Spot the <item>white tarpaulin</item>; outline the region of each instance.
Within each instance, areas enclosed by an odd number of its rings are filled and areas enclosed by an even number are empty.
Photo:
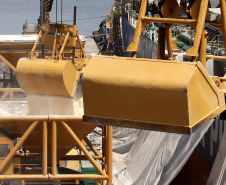
[[[209,177],[207,183],[207,185],[225,185],[226,183],[226,146],[226,131],[224,131],[223,137],[221,141],[220,145],[215,161]]]
[[[170,183],[175,177],[189,158],[195,148],[200,141],[207,130],[213,122],[213,120],[201,128],[191,135],[187,135],[143,130],[124,128],[114,128],[113,135],[113,142],[114,148],[113,159],[113,163],[114,185],[166,185]],[[0,116],[9,116],[10,114],[0,108]],[[223,176],[223,181],[225,178],[225,170]]]
[[[133,129],[123,128],[114,128],[113,137],[114,144],[113,163],[114,185],[166,185],[170,183],[175,177],[189,158],[193,151],[196,147],[199,142],[212,123],[213,120],[201,128],[191,135],[180,134],[151,131]]]

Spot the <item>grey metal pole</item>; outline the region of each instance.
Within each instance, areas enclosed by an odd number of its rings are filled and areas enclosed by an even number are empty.
[[[77,10],[77,6],[74,6],[74,14],[73,25],[76,25],[76,18]],[[73,51],[72,56],[73,54],[72,58],[72,62],[75,63],[74,59],[75,57],[75,47],[73,47]]]
[[[44,23],[45,17],[45,12],[43,0],[40,0],[40,29],[43,23]],[[41,47],[42,53],[41,58],[44,58],[44,45],[42,45],[42,49]]]
[[[74,14],[73,25],[76,25],[76,18],[77,10],[77,6],[74,6]]]
[[[58,6],[57,0],[56,1],[56,24],[57,22],[57,4]]]
[[[61,25],[62,23],[62,19],[63,7],[63,0],[61,0]]]
[[[43,0],[40,0],[40,25],[42,25],[44,21],[44,12],[43,14],[44,10],[44,7]]]

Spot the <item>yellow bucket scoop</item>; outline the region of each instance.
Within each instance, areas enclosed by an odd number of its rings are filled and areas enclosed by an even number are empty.
[[[216,86],[200,62],[182,62],[146,59],[138,59],[114,57],[96,56],[88,64],[83,76],[84,119],[84,122],[89,123],[128,127],[164,131],[182,133],[191,133],[225,110],[225,106],[224,93]]]
[[[30,94],[51,95],[72,97],[80,75],[80,72],[76,70],[75,66],[73,65],[71,61],[63,60],[38,59],[22,58],[18,61],[17,68],[17,79],[21,88],[23,89],[25,93]]]

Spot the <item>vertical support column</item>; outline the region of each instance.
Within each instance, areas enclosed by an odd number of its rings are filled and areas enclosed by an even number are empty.
[[[43,0],[40,0],[40,30],[41,28],[41,27],[45,20],[45,12]],[[44,58],[44,46],[42,43],[42,56],[40,57]]]
[[[77,6],[74,6],[74,14],[73,25],[76,25],[76,20],[77,10]],[[75,47],[73,47],[72,60],[73,63],[75,63],[74,59],[75,57]],[[75,30],[74,31],[75,33]]]
[[[40,0],[40,26],[44,23],[45,19],[45,12],[43,0]]]
[[[61,24],[63,24],[62,18],[63,14],[62,16],[63,12],[63,0],[61,0]]]
[[[166,40],[168,53],[168,57],[172,59],[174,59],[173,53],[172,50],[173,46],[172,48],[172,37],[171,26],[173,25],[165,24],[166,31],[165,29],[166,33],[165,37],[166,35]]]
[[[78,42],[82,53],[82,57],[85,58],[86,58],[86,54],[84,49],[82,45],[82,43],[79,36],[78,31],[76,31],[76,35],[77,39]]]
[[[158,31],[158,50],[157,59],[161,59],[164,60],[165,58],[165,29],[164,27],[160,27]]]
[[[40,57],[45,58],[45,51],[44,53],[45,48],[43,44],[42,45],[42,56]]]
[[[87,137],[86,136],[84,140],[86,143],[94,153],[96,156],[101,156],[101,154],[99,152],[93,145]]]
[[[57,19],[58,11],[57,13],[58,9],[58,4],[57,0],[56,1],[56,22],[57,24]]]
[[[87,158],[93,165],[96,169],[100,175],[105,175],[105,174],[99,165],[92,156],[86,148],[79,139],[73,131],[65,122],[61,121],[61,123],[64,127],[69,133],[73,138],[74,140],[77,144],[77,145],[82,151],[86,156]]]
[[[147,0],[142,0],[141,3],[139,14],[136,27],[134,35],[133,42],[128,46],[127,51],[131,51],[132,53],[132,57],[135,58],[137,57],[137,54],[140,40],[142,28],[142,18],[145,16],[147,8]]]
[[[56,55],[57,57],[56,48],[56,38],[54,39],[53,50],[52,54],[52,58],[53,60]]]
[[[66,35],[63,43],[59,54],[59,59],[62,60],[63,60],[64,56],[64,54],[63,56],[64,50],[68,41],[69,35],[70,37],[70,32],[68,32],[67,35]]]
[[[43,144],[42,159],[42,172],[43,176],[46,176],[47,174],[47,123],[45,120],[43,123]]]
[[[10,67],[10,88],[11,86],[12,88],[11,83],[13,79],[13,71]]]
[[[9,91],[10,95],[10,100],[13,100],[13,90],[11,90]]]
[[[206,52],[207,38],[208,32],[205,30],[203,30],[201,41],[199,53],[199,59],[203,66],[206,68]]]
[[[102,155],[104,160],[105,160],[106,154],[106,126],[103,125],[102,128]],[[106,167],[103,165],[102,168],[103,169]]]
[[[197,55],[200,45],[201,37],[204,25],[205,25],[205,20],[208,8],[208,2],[210,1],[206,0],[202,0],[200,5],[198,18],[196,27],[196,31],[195,35],[194,42],[193,46],[187,51],[187,55],[192,57],[192,61],[196,61]]]
[[[112,143],[113,133],[113,127],[111,126],[107,126],[107,174],[109,177],[109,179],[107,181],[107,185],[113,185],[112,182],[113,182],[112,173],[112,149],[113,141]]]
[[[224,45],[226,50],[226,5],[225,0],[220,0],[221,14],[223,28],[222,33],[223,31],[224,40]]]
[[[76,21],[77,11],[77,6],[74,6],[74,14],[73,25],[76,25]]]
[[[102,128],[102,149],[103,163],[105,164],[102,164],[102,170],[105,170],[106,158],[106,137],[107,139],[106,132],[106,126],[103,125]],[[103,185],[106,185],[107,181],[105,180],[103,180]]]
[[[34,55],[34,53],[38,44],[39,41],[42,34],[42,30],[40,30],[37,38],[34,45],[30,54],[32,58]]]
[[[54,120],[52,123],[52,175],[56,175],[57,159],[57,132],[56,123]]]

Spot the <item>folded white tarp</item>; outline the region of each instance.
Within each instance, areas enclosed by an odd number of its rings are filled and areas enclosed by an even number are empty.
[[[191,135],[184,135],[180,134],[159,132],[125,128],[114,128],[113,137],[114,137],[113,144],[114,145],[113,162],[114,185],[166,185],[170,183],[180,171],[205,133],[213,122],[213,120],[204,126]],[[220,185],[225,182],[226,177],[225,170],[221,170],[219,177],[221,178]],[[0,108],[0,116],[7,116],[12,115]],[[223,164],[218,163],[222,168],[220,169],[225,169],[226,160],[224,155]],[[222,142],[225,141],[225,133]],[[212,177],[215,177],[214,173]],[[223,147],[221,143],[221,148]]]
[[[220,145],[215,161],[209,177],[207,183],[207,185],[225,185],[226,183],[226,131],[225,129]]]
[[[114,185],[166,185],[170,183],[175,177],[179,172],[190,156],[205,133],[213,122],[213,120],[201,128],[191,135],[186,135],[180,134],[151,131],[133,129],[123,128],[114,128],[113,136],[114,138],[113,169],[114,177]]]

